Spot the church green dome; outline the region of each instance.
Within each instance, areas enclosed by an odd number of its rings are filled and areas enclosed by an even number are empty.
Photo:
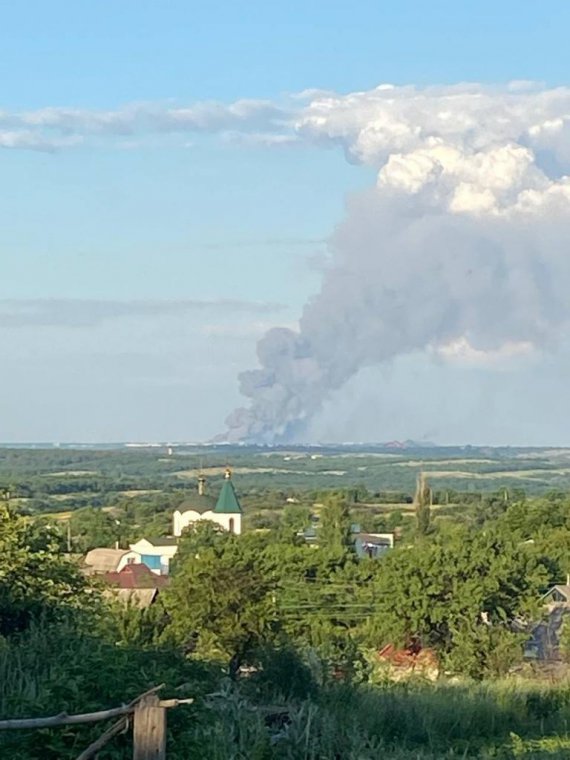
[[[228,469],[226,472],[226,477],[218,498],[214,511],[215,513],[236,514],[241,514],[242,510],[236,495],[231,478],[231,474]]]

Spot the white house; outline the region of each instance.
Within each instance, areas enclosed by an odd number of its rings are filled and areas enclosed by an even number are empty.
[[[226,469],[225,480],[217,500],[206,493],[206,484],[204,476],[198,479],[198,492],[183,503],[180,508],[173,513],[173,535],[177,537],[181,536],[184,529],[190,525],[203,520],[211,521],[219,525],[225,530],[237,535],[241,534],[242,509],[240,505],[231,480],[231,471]]]
[[[131,551],[138,553],[140,560],[144,564],[157,575],[167,575],[169,570],[169,563],[176,553],[178,547],[176,538],[170,537],[160,537],[158,538],[143,538],[130,546]]]

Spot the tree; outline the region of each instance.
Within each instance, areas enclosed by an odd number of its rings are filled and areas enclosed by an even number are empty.
[[[390,643],[406,645],[415,640],[421,641],[424,646],[435,648],[446,665],[455,672],[474,676],[497,672],[500,660],[496,653],[508,650],[520,654],[523,636],[514,632],[516,621],[530,618],[549,574],[544,565],[518,544],[494,531],[476,532],[461,529],[433,542],[419,544],[411,551],[407,549],[395,550],[382,561],[382,569],[372,580],[375,602],[374,615],[364,628],[372,646],[379,646]]]
[[[5,505],[0,505],[0,634],[5,635],[27,628],[33,620],[41,618],[56,619],[68,612],[89,606],[91,601],[86,582],[77,566],[60,552],[59,542],[60,538],[56,531],[49,526],[36,524],[28,519],[18,516]]]
[[[424,536],[429,533],[431,522],[431,503],[432,497],[430,488],[425,477],[424,473],[420,473],[417,479],[416,492],[415,491],[414,503],[416,515],[416,528],[419,536]]]
[[[258,549],[249,546],[247,536],[237,537],[228,534],[220,541],[210,541],[210,535],[196,553],[189,552],[181,563],[176,566],[171,586],[164,595],[164,605],[171,622],[167,634],[188,651],[207,657],[221,657],[228,663],[230,675],[234,678],[241,665],[251,653],[271,638],[276,628],[272,579],[261,571]]]
[[[113,547],[120,537],[120,526],[114,517],[98,508],[89,507],[77,510],[70,516],[70,528],[72,540],[72,548],[76,551],[83,553],[98,547]]]
[[[308,506],[301,504],[290,504],[285,507],[281,520],[281,527],[284,532],[294,535],[308,527],[311,522],[311,511]]]
[[[402,510],[392,510],[388,516],[387,523],[388,530],[393,531],[402,525],[404,521],[404,516]]]
[[[330,496],[323,510],[321,516],[321,527],[319,533],[320,544],[325,548],[343,551],[352,545],[351,522],[349,507],[345,498],[341,496]]]
[[[178,568],[182,566],[187,559],[192,558],[198,558],[204,551],[218,547],[230,538],[230,534],[228,533],[218,524],[208,520],[202,520],[188,526],[183,532],[178,545],[178,549],[175,556],[172,561],[170,568],[172,574],[176,574]]]
[[[347,492],[347,496],[351,504],[355,504],[364,503],[369,500],[369,495],[368,491],[365,486],[360,485],[351,489]]]

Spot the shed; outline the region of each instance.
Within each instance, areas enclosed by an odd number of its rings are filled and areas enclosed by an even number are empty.
[[[83,565],[84,571],[87,575],[111,572],[118,572],[123,569],[126,565],[140,563],[141,561],[141,555],[137,552],[131,549],[127,550],[104,548],[96,548],[89,551],[85,556]]]
[[[545,608],[544,618],[532,628],[531,636],[525,645],[524,655],[525,659],[546,662],[555,662],[561,660],[560,641],[563,628],[570,618],[570,584],[553,585],[543,596],[541,600]]]
[[[570,605],[570,585],[554,585],[542,598],[543,604]]]

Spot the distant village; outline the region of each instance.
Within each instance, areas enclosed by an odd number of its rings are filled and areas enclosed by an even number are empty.
[[[201,521],[208,521],[235,535],[241,535],[243,512],[232,481],[231,472],[227,467],[223,485],[217,498],[207,493],[206,480],[202,475],[198,478],[198,487],[180,506],[173,514],[171,537],[143,537],[126,549],[101,547],[90,550],[83,559],[82,567],[86,574],[100,576],[124,601],[133,600],[140,606],[148,606],[154,601],[158,593],[168,582],[170,564],[177,552],[180,537],[185,529]]]
[[[209,521],[223,530],[238,536],[242,533],[243,510],[233,482],[231,469],[226,468],[223,484],[217,496],[209,493],[205,476],[200,475],[197,480],[197,488],[189,494],[172,516],[172,535],[158,537],[146,536],[124,548],[101,547],[92,549],[82,558],[82,571],[89,576],[96,576],[108,586],[106,593],[124,602],[145,608],[153,604],[161,591],[168,585],[170,565],[178,550],[179,543],[184,531],[202,521]],[[531,628],[531,634],[525,648],[525,660],[555,667],[561,662],[560,637],[564,621],[570,614],[570,576],[564,584],[555,585],[545,593],[541,601],[543,619]],[[430,679],[437,671],[436,660],[433,652],[412,646],[402,650],[388,644],[379,654],[392,668],[397,675],[420,671]],[[351,527],[354,549],[358,557],[380,559],[394,547],[397,537],[394,532],[370,533],[361,531],[359,525],[353,523]],[[318,529],[313,525],[309,525],[297,535],[308,545],[318,548]]]

